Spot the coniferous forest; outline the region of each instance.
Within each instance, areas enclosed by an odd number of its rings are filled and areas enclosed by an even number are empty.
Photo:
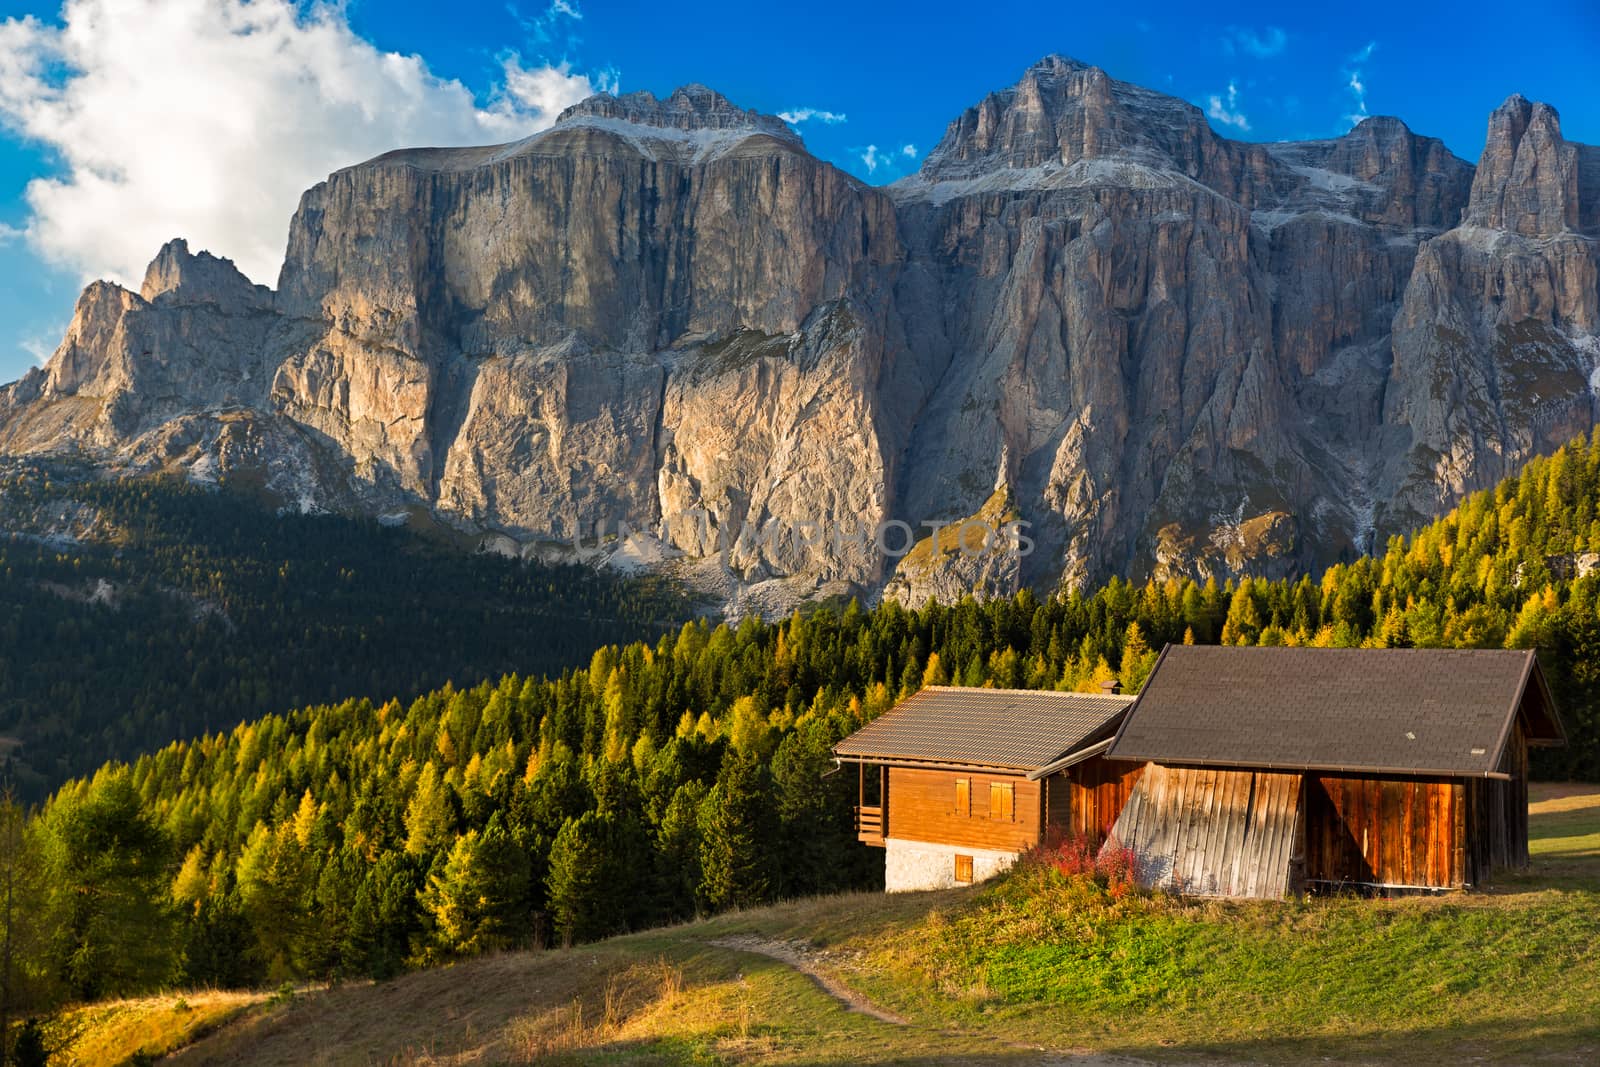
[[[16,960],[8,1010],[172,984],[258,985],[299,978],[384,977],[415,966],[498,948],[578,941],[738,905],[876,883],[882,855],[853,842],[854,773],[835,771],[828,750],[836,740],[924,684],[1087,689],[1114,675],[1137,689],[1164,642],[1539,648],[1573,741],[1568,749],[1540,753],[1536,775],[1600,779],[1600,482],[1600,433],[1566,447],[1382,553],[1295,581],[1129,583],[1115,580],[1090,593],[904,608],[821,607],[776,623],[691,621],[655,640],[605,644],[578,669],[518,674],[433,690],[411,700],[349,699],[262,718],[102,769],[66,784],[34,812],[4,807],[0,867],[31,905],[8,915],[5,936]],[[138,484],[103,491],[139,495]]]
[[[583,567],[530,564],[464,551],[437,528],[424,533],[331,515],[279,514],[252,496],[165,479],[104,481],[71,466],[24,463],[0,474],[0,625],[0,766],[30,798],[105,763],[291,707],[358,696],[410,698],[451,681],[466,685],[513,670],[543,674],[584,662],[599,644],[654,638],[693,612],[691,606],[659,578],[617,579]]]

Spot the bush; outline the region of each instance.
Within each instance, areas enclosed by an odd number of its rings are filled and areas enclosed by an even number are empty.
[[[1023,855],[1017,863],[1024,868],[1050,871],[1066,879],[1087,879],[1108,892],[1113,899],[1120,899],[1137,890],[1135,857],[1131,851],[1108,835],[1053,835]]]

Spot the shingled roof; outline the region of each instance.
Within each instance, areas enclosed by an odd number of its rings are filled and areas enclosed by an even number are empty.
[[[931,686],[916,693],[835,746],[834,755],[849,760],[1038,772],[1053,768],[1077,752],[1087,756],[1097,742],[1108,742],[1133,697],[1117,695]]]
[[[1168,645],[1107,754],[1111,758],[1195,765],[1448,776],[1485,776],[1496,773],[1515,718],[1521,711],[1530,745],[1564,745],[1566,737],[1533,651],[1511,650],[1255,648]]]

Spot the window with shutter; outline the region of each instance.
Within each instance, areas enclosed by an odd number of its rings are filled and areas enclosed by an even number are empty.
[[[989,809],[991,819],[1009,821],[1013,820],[1014,804],[1014,795],[1012,783],[1005,783],[995,782],[990,784],[990,798]]]
[[[955,813],[959,816],[970,816],[971,802],[971,780],[966,778],[955,779]]]
[[[973,857],[969,855],[958,855],[954,855],[954,881],[959,884],[971,884],[973,880]]]

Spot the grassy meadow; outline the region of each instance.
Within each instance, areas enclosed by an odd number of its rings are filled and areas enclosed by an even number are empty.
[[[1535,786],[1532,825],[1534,865],[1483,893],[1383,900],[1319,899],[1273,903],[1156,898],[1037,866],[970,890],[893,896],[862,894],[814,898],[552,952],[503,954],[395,979],[274,995],[195,993],[87,1006],[66,1016],[70,1063],[128,1063],[141,1053],[185,1065],[596,1063],[601,1064],[952,1064],[1186,1062],[1434,1062],[1476,1060],[1578,1065],[1600,1058],[1600,787]]]

